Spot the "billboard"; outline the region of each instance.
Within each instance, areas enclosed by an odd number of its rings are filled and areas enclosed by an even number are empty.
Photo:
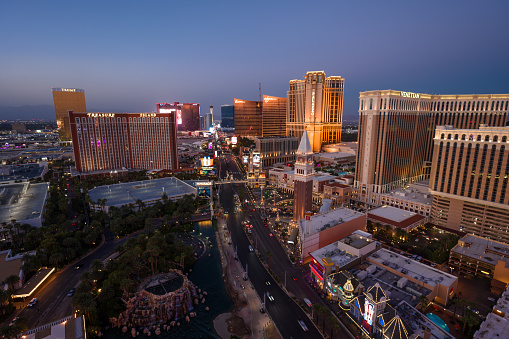
[[[260,167],[260,162],[261,158],[259,153],[253,153],[253,166],[256,167]]]
[[[237,144],[237,137],[236,136],[232,136],[231,141],[232,144],[235,145]]]
[[[213,149],[213,144],[214,143],[210,142],[208,144],[208,149],[211,149],[209,150]]]
[[[243,156],[243,162],[244,164],[248,164],[249,160],[249,157],[247,156]]]
[[[205,157],[201,158],[201,164],[202,168],[211,168],[213,165],[213,158],[212,160],[210,156]]]
[[[371,331],[372,323],[373,325],[374,309],[374,305],[366,299],[365,302],[365,306],[364,304],[365,311],[363,317],[364,318],[363,322],[363,326],[369,331]]]

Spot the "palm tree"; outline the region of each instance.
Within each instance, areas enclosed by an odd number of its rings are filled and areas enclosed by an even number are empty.
[[[16,284],[20,281],[20,277],[18,275],[12,274],[5,279],[5,281],[10,289],[13,291],[15,290],[15,288]]]
[[[102,261],[98,259],[96,259],[91,263],[91,267],[92,271],[102,271],[104,269],[104,265]]]
[[[71,302],[71,304],[76,311],[80,314],[84,314],[89,321],[90,321],[90,313],[95,310],[96,306],[96,301],[95,301],[93,296],[89,293],[79,293],[74,296]]]
[[[7,304],[9,300],[9,296],[10,297],[8,292],[2,289],[0,289],[0,314],[2,317],[5,313],[5,307]]]
[[[422,294],[419,298],[421,310],[423,313],[429,302],[427,296],[423,295]]]
[[[65,258],[63,253],[61,252],[53,252],[50,257],[49,260],[52,264],[53,263],[56,268],[58,268],[59,261],[60,262],[62,262]]]
[[[128,299],[129,291],[135,282],[130,279],[126,278],[121,281],[120,282],[120,287],[123,291],[124,294]]]

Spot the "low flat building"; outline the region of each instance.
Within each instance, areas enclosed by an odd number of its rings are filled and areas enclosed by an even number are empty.
[[[190,185],[174,177],[165,178],[109,185],[97,187],[89,191],[89,195],[92,201],[91,208],[95,210],[103,210],[107,212],[110,206],[114,206],[119,207],[130,204],[136,205],[139,200],[146,205],[151,205],[160,200],[165,195],[171,200],[176,200],[181,198],[186,195],[190,195],[197,196],[197,188]],[[100,202],[100,200],[106,200],[103,207]]]
[[[383,225],[387,225],[391,226],[394,230],[398,228],[408,232],[417,227],[424,225],[427,221],[426,217],[413,212],[406,211],[401,209],[389,206],[383,206],[375,208],[369,210],[367,216],[368,220],[370,220],[374,223],[379,223]]]
[[[356,161],[356,154],[354,153],[338,152],[334,152],[332,153],[321,153],[314,155],[314,161],[317,163],[327,163],[333,165],[344,164],[348,164]]]
[[[417,296],[426,295],[430,301],[434,301],[446,306],[456,293],[458,288],[458,277],[444,272],[408,258],[397,253],[382,248],[367,257],[367,261],[372,263],[388,271],[397,275],[402,278],[406,278],[406,282],[412,282],[417,285],[417,290],[412,289],[410,292]],[[428,295],[419,291],[422,287],[431,291]]]
[[[430,215],[433,199],[433,197],[429,188],[429,180],[423,180],[425,181],[416,182],[404,187],[394,189],[386,193],[373,193],[371,203],[376,206],[385,205],[394,207],[426,216],[428,219]]]
[[[457,245],[451,249],[449,260],[449,266],[458,273],[469,276],[480,276],[492,279],[491,284],[492,292],[497,293],[501,293],[509,283],[509,245],[504,243],[469,234],[459,240]]]
[[[355,231],[350,235],[338,241],[323,247],[310,253],[312,260],[308,263],[311,271],[311,276],[319,286],[323,289],[324,282],[330,274],[351,268],[359,264],[364,257],[377,249],[377,242],[373,240],[370,234],[367,236],[361,231]]]
[[[254,139],[255,143],[255,149],[259,151],[261,160],[260,161],[262,168],[270,167],[277,163],[282,163],[295,162],[295,153],[299,145],[299,139],[296,137],[281,137],[276,136],[272,137],[257,137]]]
[[[24,182],[12,184],[8,183],[0,184],[0,223],[4,222],[9,223],[14,219],[21,224],[27,223],[35,227],[42,227],[42,215],[49,187],[48,183],[36,183]]]
[[[498,300],[496,305],[493,306],[492,312],[488,314],[484,322],[480,326],[480,327],[474,334],[473,339],[481,339],[502,338],[506,337],[509,332],[509,286],[501,296]]]
[[[302,260],[306,262],[310,260],[310,253],[352,234],[354,231],[366,229],[366,215],[346,208],[338,208],[322,214],[318,214],[298,220],[298,222]]]
[[[11,275],[15,275],[20,277],[20,281],[16,284],[15,289],[19,288],[23,283],[23,275],[21,272],[21,268],[23,264],[23,260],[22,256],[11,256],[11,250],[0,251],[0,281],[5,282],[7,277]],[[7,284],[3,283],[0,287],[3,290],[8,288]]]
[[[24,332],[17,337],[25,339],[86,339],[85,317],[73,315],[52,322]]]
[[[346,207],[350,207],[350,201],[352,194],[352,186],[336,182],[326,183],[328,184],[323,185],[323,199],[331,199],[332,203],[330,208],[335,208],[339,206]]]

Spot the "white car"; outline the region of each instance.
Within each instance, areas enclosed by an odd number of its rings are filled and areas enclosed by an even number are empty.
[[[268,299],[271,301],[274,301],[274,297],[268,292],[266,294]]]
[[[298,320],[299,324],[303,330],[303,331],[307,332],[308,330],[307,326],[306,325],[303,320],[299,320],[301,319]]]

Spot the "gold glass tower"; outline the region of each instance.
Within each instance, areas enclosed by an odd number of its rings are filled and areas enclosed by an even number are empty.
[[[68,112],[71,110],[75,112],[87,112],[86,107],[84,89],[68,88],[52,88],[53,97],[57,124],[59,135],[59,141],[64,142],[71,142],[71,135]]]
[[[326,77],[324,71],[318,71],[316,72],[307,72],[304,80],[291,80],[289,84],[289,90],[287,93],[287,108],[286,131],[287,136],[295,136],[301,138],[305,129],[307,131],[313,152],[320,152],[322,144],[332,144],[341,142],[341,135],[343,108],[344,78],[337,76]]]

